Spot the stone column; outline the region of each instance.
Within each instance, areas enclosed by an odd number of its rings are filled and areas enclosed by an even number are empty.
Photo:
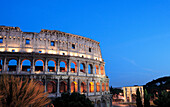
[[[58,97],[60,92],[59,91],[60,86],[59,88],[59,86],[60,82],[58,81],[60,81],[58,77],[57,82],[57,95]]]
[[[102,81],[100,81],[100,94],[102,94]]]
[[[6,72],[7,71],[6,67],[7,69],[6,65],[7,67],[6,57],[4,57],[2,69],[2,72]]]
[[[127,90],[124,86],[123,90],[124,92],[124,102],[127,102]]]
[[[100,76],[101,74],[101,64],[99,64],[99,69],[98,70]]]
[[[78,92],[81,93],[81,81],[82,80],[78,79]]]
[[[92,72],[94,76],[95,74],[95,63],[93,63],[93,65]]]
[[[43,72],[44,72],[45,75],[45,72],[48,72],[48,63],[47,58],[45,58],[45,62],[44,67],[45,67]]]
[[[96,95],[96,80],[94,80],[94,95]]]
[[[70,71],[70,59],[67,59],[67,72],[69,75]]]
[[[71,93],[71,82],[70,78],[68,78],[67,89],[68,92]]]
[[[32,75],[35,71],[35,59],[33,57],[31,64],[31,73]]]
[[[77,75],[81,74],[80,73],[80,63],[78,59],[77,61]]]
[[[60,64],[58,59],[56,59],[56,71],[57,75],[60,71],[59,72],[60,68]]]
[[[19,56],[17,63],[17,70],[16,72],[18,75],[21,70],[21,60]]]
[[[89,80],[87,80],[87,96],[89,96]]]
[[[132,88],[130,88],[129,92],[130,90],[129,98],[129,102],[132,102]]]
[[[88,63],[86,61],[85,66],[85,71],[87,77],[88,74]]]

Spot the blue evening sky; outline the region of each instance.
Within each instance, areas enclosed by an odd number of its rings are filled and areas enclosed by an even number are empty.
[[[95,40],[100,42],[102,53],[103,58],[106,63],[106,73],[110,79],[110,83],[113,87],[117,87],[133,85],[141,85],[145,84],[150,81],[157,78],[170,75],[170,1],[166,0],[50,0],[46,1],[42,0],[1,0],[0,9],[1,10],[0,17],[0,25],[12,26],[16,26],[20,27],[22,31],[31,32],[40,32],[41,29],[58,30],[65,32],[79,35],[87,37]]]

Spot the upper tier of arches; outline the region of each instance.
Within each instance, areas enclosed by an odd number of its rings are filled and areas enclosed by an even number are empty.
[[[102,61],[101,51],[100,49],[99,42],[96,41],[85,37],[80,36],[54,30],[46,30],[42,29],[40,33],[28,32],[23,32],[17,27],[12,27],[0,26],[0,51],[15,52],[25,52],[32,53],[30,52],[41,53],[55,54],[62,55],[76,56],[80,57],[92,59]]]

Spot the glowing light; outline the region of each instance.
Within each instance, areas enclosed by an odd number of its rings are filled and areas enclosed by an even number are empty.
[[[5,51],[5,48],[0,48],[0,51]]]

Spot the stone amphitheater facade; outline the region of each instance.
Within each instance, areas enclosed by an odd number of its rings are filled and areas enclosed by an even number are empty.
[[[22,32],[20,28],[16,27],[0,26],[0,75],[4,74],[22,76],[37,80],[41,85],[45,87],[45,91],[48,91],[51,98],[60,97],[62,92],[78,92],[87,96],[94,103],[96,107],[99,106],[111,106],[111,100],[109,88],[109,78],[105,74],[105,63],[103,59],[102,59],[100,47],[98,42],[94,40],[84,37],[55,30],[49,30],[41,29],[40,33],[30,32]]]

